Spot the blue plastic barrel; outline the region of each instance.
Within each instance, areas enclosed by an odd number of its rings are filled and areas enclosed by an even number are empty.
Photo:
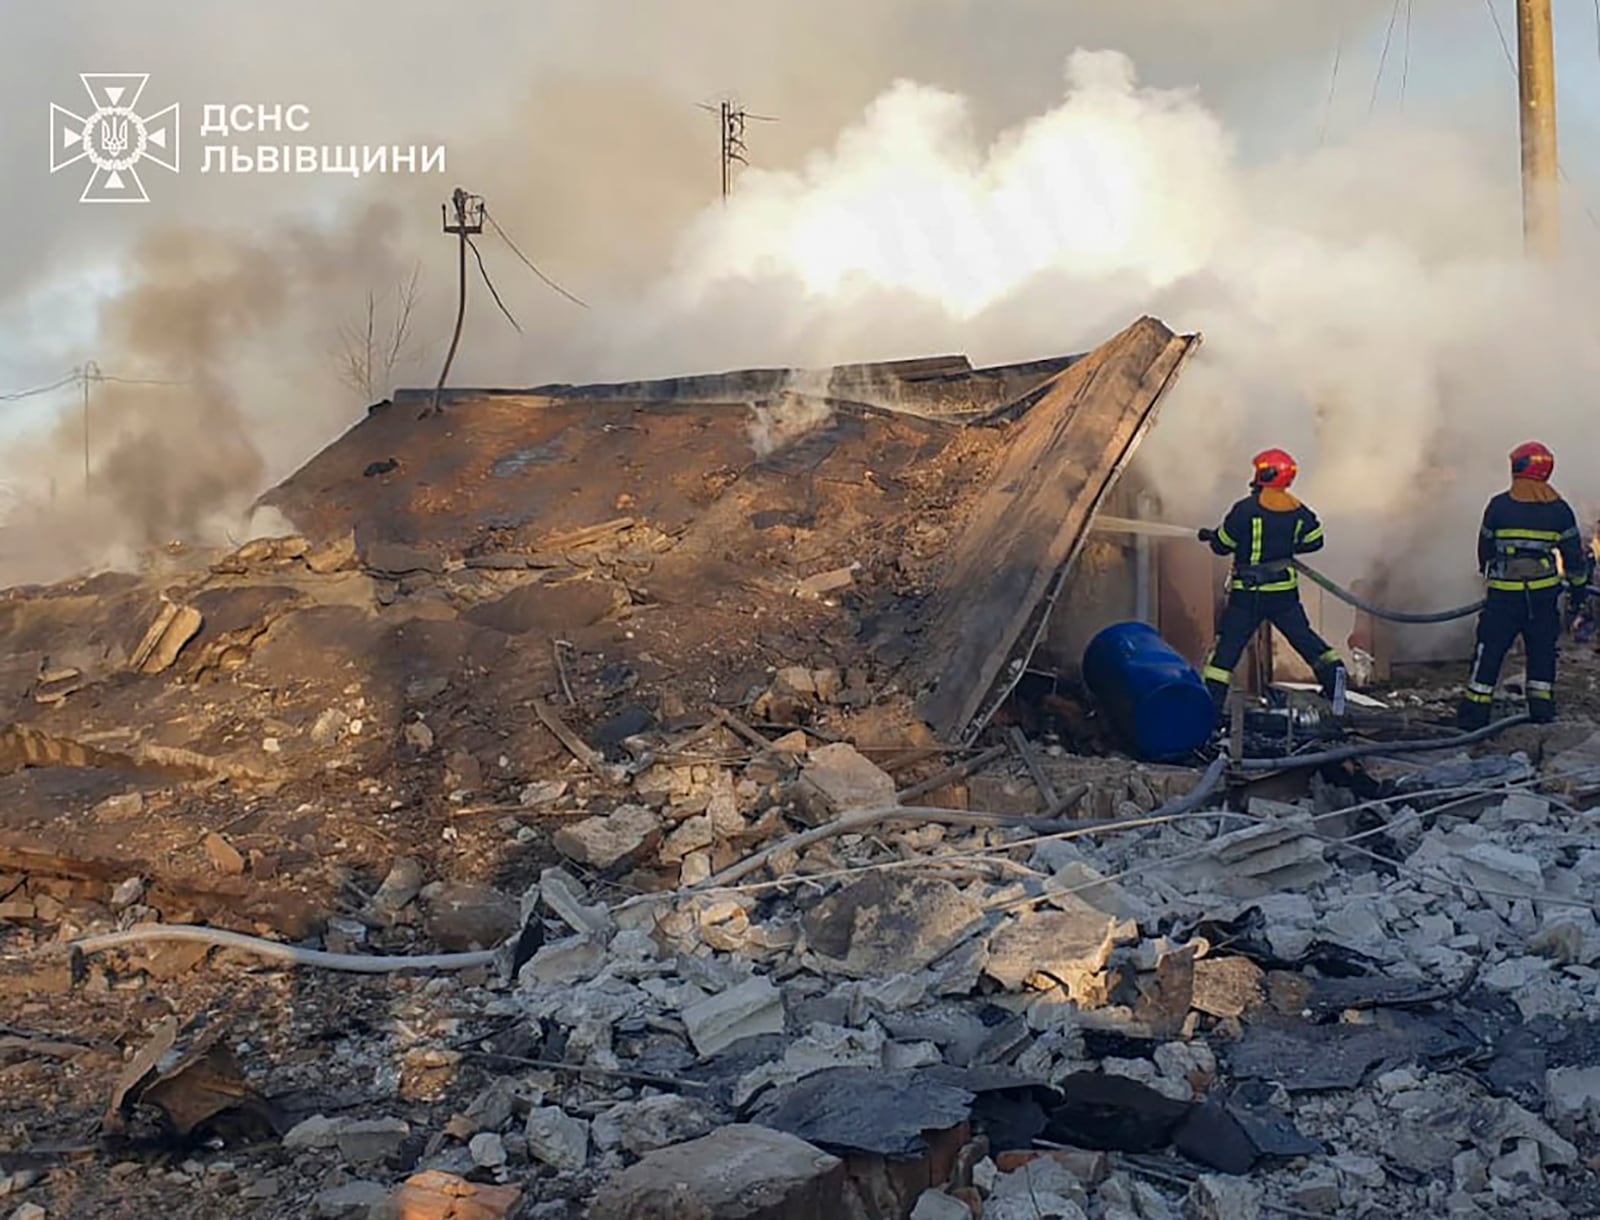
[[[1215,727],[1216,715],[1211,696],[1193,667],[1174,651],[1150,625],[1140,622],[1126,622],[1107,627],[1093,638],[1084,652],[1082,670],[1086,687],[1120,736],[1139,758],[1153,762],[1175,762],[1206,743]]]

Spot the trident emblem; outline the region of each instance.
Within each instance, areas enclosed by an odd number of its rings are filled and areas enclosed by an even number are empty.
[[[112,157],[119,157],[127,151],[129,122],[127,118],[118,118],[113,116],[101,119],[101,145],[104,151]]]

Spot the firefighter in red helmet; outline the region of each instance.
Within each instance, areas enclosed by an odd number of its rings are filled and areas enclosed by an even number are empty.
[[[1461,727],[1474,730],[1490,722],[1494,691],[1505,656],[1519,635],[1524,640],[1526,659],[1526,695],[1531,720],[1546,724],[1555,717],[1554,687],[1558,643],[1562,628],[1561,596],[1565,585],[1568,619],[1579,617],[1586,604],[1592,562],[1572,508],[1550,485],[1555,456],[1544,444],[1534,441],[1519,445],[1510,455],[1511,487],[1492,498],[1485,510],[1477,545],[1478,566],[1487,583],[1484,607],[1479,616],[1473,664],[1458,716]]]
[[[1292,456],[1281,449],[1268,449],[1254,456],[1250,495],[1234,504],[1217,530],[1203,529],[1198,535],[1217,554],[1234,558],[1229,595],[1216,642],[1204,666],[1203,677],[1219,710],[1225,705],[1234,669],[1248,644],[1263,623],[1271,622],[1313,669],[1329,697],[1341,702],[1345,673],[1340,654],[1314,631],[1301,604],[1295,557],[1323,548],[1324,531],[1315,513],[1288,492],[1299,470]]]

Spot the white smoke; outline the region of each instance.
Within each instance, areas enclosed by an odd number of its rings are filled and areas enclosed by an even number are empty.
[[[747,427],[749,440],[758,458],[764,459],[804,436],[826,426],[832,418],[832,409],[823,398],[785,391],[773,399],[751,404],[752,418]]]
[[[1600,371],[1600,336],[1590,322],[1576,253],[1559,269],[1522,260],[1515,177],[1461,133],[1411,126],[1371,126],[1347,144],[1246,169],[1228,132],[1195,93],[1139,88],[1131,61],[1115,51],[1072,54],[1062,103],[980,145],[964,98],[904,81],[892,85],[835,144],[794,173],[747,172],[730,206],[706,213],[686,234],[675,274],[645,301],[627,329],[627,343],[645,359],[669,350],[689,359],[714,334],[718,361],[809,364],[964,350],[981,363],[1086,350],[1146,311],[1206,337],[1140,457],[1172,516],[1209,523],[1243,488],[1252,451],[1277,444],[1295,451],[1304,474],[1299,488],[1328,523],[1327,570],[1345,581],[1388,572],[1393,596],[1429,607],[1471,600],[1476,519],[1484,499],[1505,483],[1507,450],[1531,432],[1558,448],[1558,481],[1579,504],[1600,503],[1600,474],[1576,461],[1592,433],[1585,400]]]

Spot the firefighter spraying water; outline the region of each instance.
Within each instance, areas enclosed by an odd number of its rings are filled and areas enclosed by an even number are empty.
[[[1343,715],[1346,673],[1340,654],[1313,629],[1301,604],[1296,556],[1320,550],[1324,544],[1324,529],[1313,511],[1288,492],[1299,470],[1292,456],[1280,449],[1268,449],[1254,457],[1250,494],[1233,505],[1218,529],[1201,529],[1198,536],[1217,554],[1234,558],[1228,600],[1215,644],[1205,664],[1202,676],[1219,711],[1226,701],[1236,664],[1262,624],[1271,622],[1314,670],[1337,715]]]

